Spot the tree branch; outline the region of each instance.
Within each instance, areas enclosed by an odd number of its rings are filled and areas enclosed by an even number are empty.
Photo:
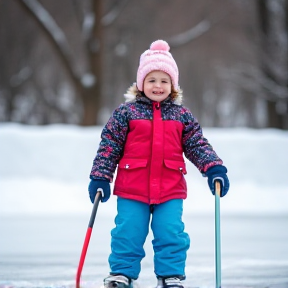
[[[261,70],[254,66],[250,65],[244,65],[231,69],[219,69],[220,75],[225,79],[235,84],[239,87],[241,87],[257,95],[266,100],[275,101],[275,102],[284,100],[287,101],[288,99],[288,88],[284,86],[280,85],[272,79],[264,75]],[[270,94],[263,93],[263,91],[268,91]]]
[[[210,30],[211,26],[210,22],[207,20],[203,20],[200,22],[195,26],[188,30],[170,38],[168,41],[171,47],[177,47],[186,44],[191,41],[199,37],[204,34],[208,31]]]
[[[36,0],[18,0],[18,2],[26,12],[30,14],[34,20],[38,23],[38,27],[46,34],[47,38],[50,42],[56,51],[61,60],[64,65],[64,67],[68,74],[71,78],[74,83],[78,85],[80,84],[79,78],[73,66],[73,59],[72,50],[71,50],[64,33],[44,7]]]
[[[108,26],[112,24],[117,18],[121,13],[122,11],[128,3],[130,1],[128,0],[123,0],[119,1],[116,1],[117,3],[112,10],[109,11],[101,20],[101,24],[104,26]]]
[[[201,21],[195,26],[186,31],[174,36],[169,39],[168,40],[169,45],[172,47],[178,47],[188,43],[191,41],[196,39],[206,33],[218,24],[228,15],[233,12],[230,10],[223,12],[218,15],[214,16],[214,20],[210,20],[205,19]]]

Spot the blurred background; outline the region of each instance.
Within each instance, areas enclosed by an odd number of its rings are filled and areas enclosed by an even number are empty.
[[[88,194],[89,175],[104,125],[115,108],[124,101],[123,94],[135,80],[140,56],[157,39],[167,40],[180,71],[180,85],[184,93],[184,103],[199,121],[207,137],[228,168],[231,187],[229,194],[221,201],[222,229],[223,287],[288,288],[288,177],[288,106],[288,0],[60,0],[0,0],[0,208],[0,288],[74,287],[74,278],[92,206]],[[213,224],[214,200],[207,186],[207,181],[189,161],[186,176],[189,193],[185,206],[185,226],[192,239],[187,265],[188,287],[214,287],[214,247]],[[100,207],[83,274],[83,280],[98,281],[98,285],[87,284],[86,288],[98,287],[109,270],[107,260],[110,250],[110,234],[116,209],[116,196]],[[142,287],[154,287],[152,247],[148,241],[147,256],[143,262]]]
[[[0,0],[0,121],[39,125],[58,123],[64,123],[88,126],[104,124],[113,110],[123,101],[123,95],[127,89],[135,80],[140,55],[157,39],[164,39],[170,44],[171,50],[180,70],[180,85],[184,92],[184,103],[198,119],[202,126],[211,127],[240,127],[288,129],[288,0],[177,0],[146,0],[63,0],[59,1],[43,0]]]

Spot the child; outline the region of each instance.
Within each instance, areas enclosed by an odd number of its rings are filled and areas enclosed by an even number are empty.
[[[116,226],[111,232],[111,253],[109,257],[111,273],[104,281],[104,287],[109,288],[114,287],[131,288],[134,280],[138,278],[140,271],[140,262],[145,255],[143,247],[149,228],[150,219],[154,238],[152,242],[154,251],[154,271],[158,280],[158,287],[169,288],[183,288],[181,281],[185,279],[185,269],[186,253],[190,245],[189,235],[184,230],[184,225],[182,221],[183,199],[187,198],[187,189],[184,177],[186,171],[183,153],[200,171],[208,180],[209,187],[214,195],[214,180],[219,179],[221,183],[221,196],[225,195],[229,188],[229,181],[226,174],[227,170],[207,140],[203,137],[201,129],[197,121],[188,109],[181,105],[182,95],[178,83],[178,67],[170,52],[169,44],[161,39],[151,43],[150,49],[141,54],[137,77],[137,83],[132,85],[126,93],[126,102],[117,108],[102,131],[101,140],[97,154],[94,160],[90,177],[89,192],[92,203],[98,189],[102,191],[101,202],[106,202],[110,196],[110,184],[113,180],[113,175],[118,164],[117,176],[115,182],[113,194],[118,196],[117,201],[117,215],[115,219]]]

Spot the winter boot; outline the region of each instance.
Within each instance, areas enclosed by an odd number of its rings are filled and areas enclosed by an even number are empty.
[[[158,281],[157,286],[156,288],[184,288],[184,287],[181,282],[181,279],[177,277],[169,277],[161,278],[163,277],[158,277]]]
[[[110,275],[104,279],[104,288],[133,288],[133,283],[131,279],[123,275]]]

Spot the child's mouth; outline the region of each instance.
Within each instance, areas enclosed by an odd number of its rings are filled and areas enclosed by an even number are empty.
[[[163,92],[155,91],[154,90],[153,94],[160,96],[164,93]]]

